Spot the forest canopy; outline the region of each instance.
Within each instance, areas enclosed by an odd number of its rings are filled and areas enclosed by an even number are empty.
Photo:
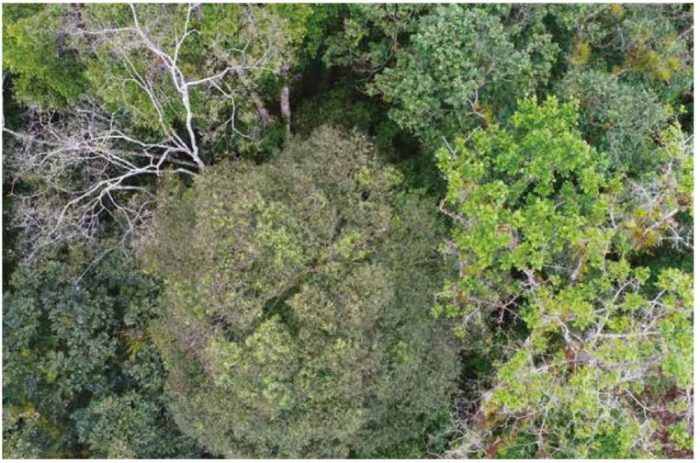
[[[3,4],[3,458],[421,458],[688,458],[693,456],[693,6],[689,4]]]

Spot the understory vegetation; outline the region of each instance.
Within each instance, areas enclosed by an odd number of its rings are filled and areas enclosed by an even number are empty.
[[[693,5],[265,4],[3,4],[3,458],[690,458],[693,454]]]

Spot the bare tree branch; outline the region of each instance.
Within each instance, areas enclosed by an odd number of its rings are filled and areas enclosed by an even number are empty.
[[[264,123],[272,119],[254,89],[249,71],[279,73],[273,66],[265,66],[271,58],[271,39],[253,58],[250,44],[258,32],[251,6],[245,10],[249,37],[245,38],[245,46],[237,50],[217,43],[209,44],[214,57],[198,70],[206,75],[190,76],[182,68],[182,57],[189,38],[200,33],[193,25],[193,14],[201,6],[191,3],[184,11],[183,27],[173,36],[169,28],[164,35],[158,18],[142,18],[136,5],[130,4],[131,24],[118,28],[82,14],[67,19],[66,30],[80,48],[87,46],[87,53],[104,65],[106,81],[132,92],[134,87],[147,98],[145,109],[153,113],[153,130],[133,129],[140,126],[129,110],[119,113],[110,111],[94,97],[84,98],[79,107],[67,115],[31,109],[28,115],[31,123],[21,132],[3,128],[4,133],[12,138],[9,160],[14,175],[31,186],[31,193],[12,192],[18,199],[16,223],[32,237],[32,254],[44,246],[57,242],[92,238],[102,231],[105,217],[109,217],[122,228],[122,242],[126,242],[147,222],[154,199],[153,183],[147,180],[161,175],[167,169],[193,176],[206,169],[200,138],[206,139],[196,122],[206,120],[193,109],[192,91],[202,91],[211,102],[222,99],[231,107],[231,117],[222,124],[236,137],[252,138],[235,127],[239,95],[257,110]],[[158,64],[145,70],[140,61],[145,57]],[[180,7],[170,5],[161,7],[173,12]],[[118,72],[109,72],[116,63]],[[182,126],[173,121],[173,112]]]

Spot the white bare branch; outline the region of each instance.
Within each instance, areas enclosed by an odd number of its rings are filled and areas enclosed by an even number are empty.
[[[173,35],[171,30],[163,31],[159,18],[141,16],[142,8],[130,3],[131,24],[123,25],[104,24],[98,19],[78,15],[65,27],[77,45],[104,65],[106,83],[129,92],[136,90],[145,96],[146,105],[135,109],[143,119],[151,118],[150,129],[144,130],[143,124],[135,121],[133,112],[114,113],[94,98],[82,101],[81,106],[67,115],[33,109],[28,116],[32,123],[22,132],[2,129],[14,141],[9,158],[15,176],[31,186],[32,192],[24,195],[17,189],[12,193],[18,198],[17,225],[31,235],[34,250],[55,242],[92,238],[101,231],[106,216],[123,228],[123,243],[147,221],[153,201],[153,182],[146,179],[159,176],[167,169],[191,175],[201,172],[206,168],[201,143],[211,137],[198,123],[207,119],[193,109],[193,91],[202,92],[215,108],[230,108],[231,117],[212,131],[217,134],[222,126],[232,137],[251,138],[236,127],[237,108],[243,103],[256,110],[263,123],[272,119],[255,91],[251,72],[280,72],[266,65],[270,59],[270,44],[255,56],[251,54],[253,35],[244,37],[245,45],[239,49],[220,43],[218,36],[210,47],[212,55],[199,70],[183,69],[183,56],[189,39],[200,33],[194,26],[194,15],[200,6],[192,3],[184,10],[183,27]],[[246,15],[248,25],[256,33],[253,14]],[[180,7],[163,6],[169,13],[178,14]],[[144,69],[144,59],[153,64]],[[108,72],[117,64],[118,71]]]

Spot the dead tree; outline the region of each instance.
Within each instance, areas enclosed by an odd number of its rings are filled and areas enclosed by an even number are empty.
[[[194,176],[206,168],[196,125],[197,117],[192,106],[192,91],[204,91],[231,104],[231,115],[225,124],[230,127],[234,136],[248,136],[235,128],[236,97],[245,96],[256,106],[264,108],[258,95],[244,90],[251,87],[249,71],[278,72],[268,66],[271,44],[256,57],[250,57],[248,42],[242,49],[217,51],[219,61],[205,68],[217,70],[199,76],[183,71],[181,60],[183,45],[199,31],[191,26],[193,16],[198,16],[199,5],[187,5],[185,13],[184,26],[174,42],[156,38],[140,17],[132,3],[130,24],[123,27],[109,27],[78,14],[79,21],[69,21],[66,31],[73,39],[99,60],[108,60],[119,65],[121,72],[105,78],[126,88],[133,85],[147,97],[157,128],[147,137],[134,130],[128,112],[110,112],[95,98],[84,100],[72,114],[60,114],[32,109],[28,115],[32,122],[21,132],[3,129],[10,138],[8,164],[16,177],[32,184],[33,193],[26,195],[16,190],[11,193],[17,197],[16,222],[28,235],[31,245],[30,256],[43,247],[52,243],[90,239],[99,234],[106,215],[121,225],[121,242],[127,243],[148,220],[154,196],[153,189],[143,178],[159,176],[167,169]],[[174,107],[182,117],[182,127],[177,127],[166,115],[166,111]],[[153,64],[146,72],[135,60],[145,58]],[[260,113],[264,123],[270,116]]]

